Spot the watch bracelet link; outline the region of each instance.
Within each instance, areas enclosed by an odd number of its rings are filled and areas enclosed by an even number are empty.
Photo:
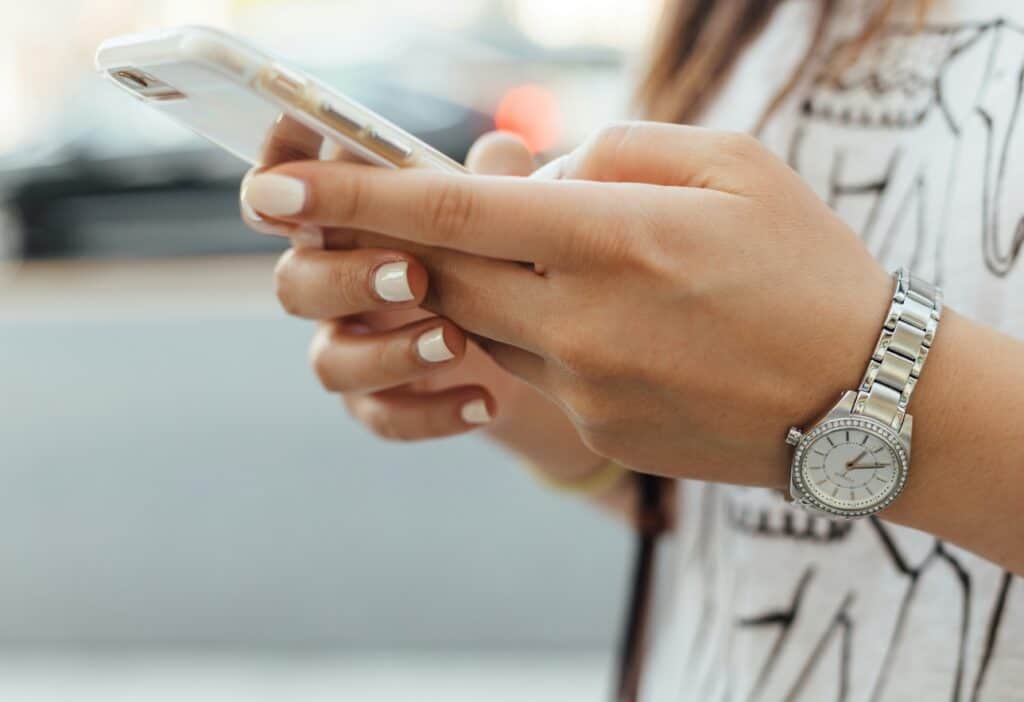
[[[911,396],[922,371],[935,336],[943,305],[941,289],[913,275],[904,267],[895,272],[895,290],[890,308],[867,369],[859,387],[852,413],[869,417],[900,431],[904,421]]]

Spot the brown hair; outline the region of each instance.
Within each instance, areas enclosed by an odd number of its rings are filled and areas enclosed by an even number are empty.
[[[647,118],[667,122],[687,122],[695,120],[706,107],[728,75],[738,56],[759,34],[783,0],[667,0],[649,68],[637,91],[638,103]],[[921,23],[933,0],[878,0],[878,7],[866,23],[861,33],[836,57],[838,64],[829,67],[829,71],[836,71],[856,57],[872,37],[882,28],[896,6],[906,2],[916,2],[917,19]],[[809,47],[801,63],[768,107],[765,117],[771,114],[795,87],[823,42],[828,22],[835,10],[838,0],[820,0],[820,11]]]

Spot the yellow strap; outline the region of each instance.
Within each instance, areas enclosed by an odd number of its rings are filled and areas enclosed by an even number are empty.
[[[569,492],[594,497],[603,495],[618,483],[629,471],[620,464],[609,459],[597,469],[578,478],[564,479],[553,476],[528,462],[528,467],[538,480],[551,489],[564,492]]]

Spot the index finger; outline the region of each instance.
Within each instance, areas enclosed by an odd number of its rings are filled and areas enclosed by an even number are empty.
[[[654,186],[576,181],[544,181],[513,177],[450,174],[421,169],[392,170],[354,164],[305,161],[283,164],[251,178],[246,189],[246,200],[257,212],[290,221],[379,232],[409,241],[515,261],[542,261],[549,264],[575,262],[588,251],[600,250],[594,239],[610,232],[624,231],[628,213],[639,210]]]

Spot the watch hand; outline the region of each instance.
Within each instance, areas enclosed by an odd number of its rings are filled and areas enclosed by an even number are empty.
[[[848,470],[864,457],[868,452],[867,450],[863,450],[857,457],[850,461],[846,463],[846,470]]]
[[[875,469],[888,467],[887,464],[877,464],[862,465],[858,465],[850,466],[847,470],[852,470]]]

